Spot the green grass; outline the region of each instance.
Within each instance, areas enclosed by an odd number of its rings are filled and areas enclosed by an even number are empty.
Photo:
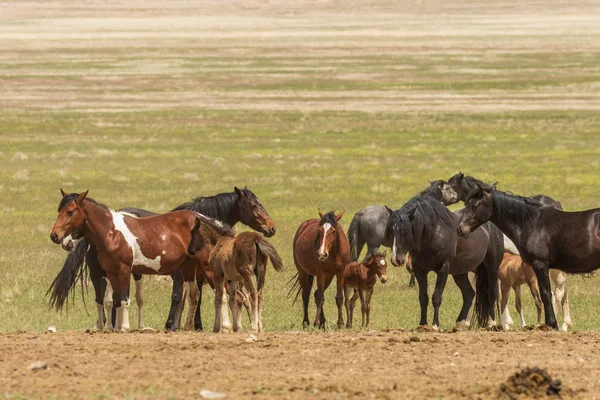
[[[281,275],[269,270],[266,290],[264,321],[267,330],[301,329],[301,306],[286,298],[289,278],[295,273],[290,244],[298,224],[316,216],[317,209],[347,210],[342,224],[347,227],[354,213],[368,204],[384,204],[397,207],[427,185],[427,179],[446,179],[460,170],[488,181],[500,181],[499,188],[526,195],[544,193],[561,200],[567,210],[597,207],[597,176],[600,151],[600,119],[594,112],[527,112],[487,114],[315,112],[271,112],[174,110],[170,111],[122,113],[32,112],[2,113],[0,186],[3,191],[0,254],[0,331],[39,330],[55,324],[60,331],[91,327],[95,314],[91,286],[87,298],[88,316],[78,295],[67,315],[48,310],[44,293],[64,261],[67,253],[49,241],[49,233],[55,219],[60,187],[67,191],[91,190],[89,195],[113,207],[138,206],[162,213],[194,196],[213,194],[246,184],[257,194],[278,225],[278,234],[271,239],[284,259],[286,270]],[[374,296],[373,328],[415,327],[418,322],[418,303],[416,290],[407,287],[408,273],[391,267],[389,283],[377,286]],[[596,279],[573,277],[568,282],[572,313],[577,329],[599,329],[600,319],[596,313],[600,300],[595,294]],[[149,282],[146,292],[146,323],[152,327],[162,327],[168,310],[170,286]],[[441,314],[443,327],[451,328],[460,306],[460,295],[453,282],[448,283]],[[213,322],[212,293],[205,289],[203,316],[207,328]],[[330,323],[335,321],[334,290],[328,290],[326,298],[326,314]],[[534,323],[533,301],[526,295],[527,321]],[[136,321],[136,306],[132,306],[132,321]]]

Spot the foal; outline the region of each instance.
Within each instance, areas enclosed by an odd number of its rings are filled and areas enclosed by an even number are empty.
[[[343,274],[345,305],[347,316],[347,321],[346,328],[352,328],[353,317],[353,313],[356,301],[360,296],[362,317],[361,327],[370,328],[370,302],[374,286],[378,277],[384,285],[387,281],[387,264],[385,259],[386,253],[378,253],[368,253],[367,257],[360,263],[355,261],[346,265]],[[353,295],[350,299],[351,291],[354,291]]]
[[[238,284],[242,282],[250,297],[250,318],[252,331],[263,331],[262,316],[263,296],[262,292],[265,280],[267,261],[270,260],[275,270],[283,271],[283,263],[275,248],[259,234],[255,232],[243,232],[236,236],[230,235],[220,235],[215,230],[204,237],[200,231],[194,230],[192,234],[192,238],[188,251],[192,255],[205,245],[204,240],[208,236],[211,241],[217,240],[210,253],[209,263],[212,270],[215,287],[215,313],[214,332],[221,332],[222,326],[222,312],[223,296],[225,288],[225,281],[228,281],[229,303],[233,318],[233,329],[236,333],[240,329],[241,317],[236,299]],[[252,274],[256,279],[256,287],[252,279]],[[197,224],[201,223],[198,219]]]

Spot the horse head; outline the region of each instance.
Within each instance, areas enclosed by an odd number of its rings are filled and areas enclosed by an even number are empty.
[[[60,189],[62,196],[58,209],[58,214],[57,219],[52,229],[50,236],[51,240],[57,244],[61,244],[66,237],[70,235],[74,239],[80,239],[83,235],[82,228],[85,221],[84,209],[85,205],[84,201],[88,193],[88,191],[79,194],[75,193],[67,194],[61,189]]]
[[[317,256],[319,261],[324,261],[328,259],[337,242],[337,229],[339,228],[338,221],[343,217],[344,211],[337,215],[336,216],[334,211],[323,214],[320,210],[318,211],[320,218],[318,229],[318,233],[315,239],[315,246],[317,249]]]
[[[238,208],[240,221],[244,224],[261,233],[266,237],[272,237],[276,231],[276,225],[255,194],[246,187],[241,189],[234,187],[235,192],[238,197]]]

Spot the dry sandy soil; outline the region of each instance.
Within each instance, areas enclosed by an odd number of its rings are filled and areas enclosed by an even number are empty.
[[[231,398],[503,398],[498,388],[524,366],[547,368],[553,379],[562,379],[564,398],[594,398],[600,395],[600,332],[557,333],[545,332],[494,333],[489,332],[441,333],[413,333],[400,330],[387,332],[304,333],[298,332],[258,334],[255,341],[248,340],[249,334],[146,333],[108,334],[103,333],[13,334],[0,336],[0,386],[5,394],[32,396],[61,397],[192,398],[201,398],[200,391],[204,389],[224,393]],[[31,371],[26,368],[35,361],[46,363],[46,369]]]

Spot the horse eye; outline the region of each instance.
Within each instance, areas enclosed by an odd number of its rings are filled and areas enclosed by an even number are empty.
[[[71,210],[67,212],[67,216],[72,216],[73,215],[73,211]]]

